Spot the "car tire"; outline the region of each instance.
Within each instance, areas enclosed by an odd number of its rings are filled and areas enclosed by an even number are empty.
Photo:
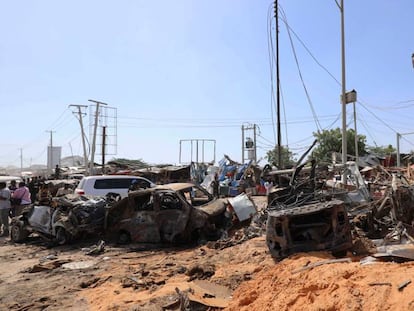
[[[63,245],[69,242],[69,235],[63,227],[58,227],[56,231],[56,233],[55,242],[59,245]]]
[[[18,243],[22,242],[28,237],[29,233],[29,231],[23,228],[22,224],[13,224],[12,226],[11,224],[10,234],[11,240]]]
[[[118,235],[118,239],[117,240],[118,244],[127,244],[131,242],[131,237],[129,232],[125,231],[120,231]]]

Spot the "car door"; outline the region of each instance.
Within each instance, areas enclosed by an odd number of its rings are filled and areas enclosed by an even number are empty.
[[[177,236],[185,234],[185,231],[189,218],[190,207],[187,202],[180,197],[175,191],[166,190],[157,191],[157,200],[159,208],[157,216],[157,222],[159,229],[160,235],[162,240],[168,242],[172,242]]]
[[[158,209],[156,201],[152,192],[145,192],[141,195],[133,195],[129,196],[128,209],[124,214],[124,218],[120,221],[119,230],[127,232],[130,236],[131,241],[136,242],[156,243],[161,241],[157,223],[157,211]]]

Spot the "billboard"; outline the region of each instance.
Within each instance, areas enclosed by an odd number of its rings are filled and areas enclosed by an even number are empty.
[[[47,156],[47,166],[48,170],[50,170],[54,169],[56,165],[59,165],[60,166],[61,157],[61,153],[62,147],[60,146],[48,146],[47,151],[48,151]]]

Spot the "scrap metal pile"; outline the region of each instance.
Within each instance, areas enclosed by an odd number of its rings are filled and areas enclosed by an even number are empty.
[[[350,209],[350,213],[355,230],[360,237],[370,239],[376,247],[376,252],[372,255],[377,258],[388,259],[414,259],[414,185],[403,175],[399,173],[390,173],[381,167],[377,167],[378,172],[376,180],[380,180],[380,182],[374,182],[371,186],[375,199],[367,206],[363,206]]]
[[[333,174],[332,169],[318,168],[315,162],[309,162],[299,166],[294,170],[287,185],[280,187],[276,187],[269,193],[268,200],[266,234],[267,243],[273,256],[278,259],[285,257],[295,252],[325,250],[331,251],[335,255],[345,255],[347,250],[354,250],[357,239],[365,239],[373,245],[373,249],[364,249],[367,253],[371,252],[374,257],[401,257],[414,259],[414,188],[406,177],[400,172],[391,172],[380,165],[369,169],[370,176],[363,178],[354,162],[348,162],[346,168],[340,168],[339,174]],[[344,174],[346,178],[346,185],[341,184],[338,180]],[[307,170],[303,173],[305,165]]]
[[[329,250],[340,255],[352,246],[351,228],[347,215],[346,201],[337,198],[344,198],[346,192],[335,188],[327,189],[325,182],[327,174],[325,170],[317,170],[315,161],[310,161],[311,166],[309,174],[302,177],[301,172],[307,163],[299,166],[295,169],[290,180],[289,185],[273,189],[269,194],[267,211],[268,215],[266,227],[266,240],[272,256],[279,259],[296,252],[305,251]]]

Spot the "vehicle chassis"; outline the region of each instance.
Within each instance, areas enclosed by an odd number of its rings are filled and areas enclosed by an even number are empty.
[[[266,240],[272,256],[278,259],[283,258],[294,253],[300,252],[319,251],[323,250],[332,251],[334,255],[341,256],[352,246],[351,230],[344,202],[339,200],[331,200],[333,201],[320,202],[279,210],[269,210],[268,215],[266,233]]]

